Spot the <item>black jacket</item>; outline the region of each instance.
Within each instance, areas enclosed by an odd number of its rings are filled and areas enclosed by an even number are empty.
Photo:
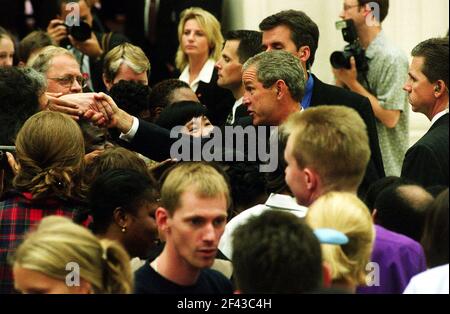
[[[407,151],[404,160],[401,176],[409,179],[421,184],[424,188],[439,185],[449,186],[449,114],[447,113],[436,121],[424,136]]]
[[[197,89],[196,94],[200,102],[207,107],[208,111],[207,116],[213,125],[220,126],[225,125],[226,120],[229,113],[231,113],[232,108],[235,102],[235,99],[231,91],[220,87],[217,84],[218,74],[217,69],[214,69],[211,79],[210,83],[207,83],[200,81]]]

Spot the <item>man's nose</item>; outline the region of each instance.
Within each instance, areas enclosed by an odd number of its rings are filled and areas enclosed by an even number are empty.
[[[82,91],[82,87],[79,82],[75,79],[74,81],[73,79],[73,82],[71,86],[71,92],[76,92],[78,93]]]
[[[216,238],[216,231],[213,225],[212,224],[208,224],[205,228],[203,235],[203,241],[206,242],[214,242]]]

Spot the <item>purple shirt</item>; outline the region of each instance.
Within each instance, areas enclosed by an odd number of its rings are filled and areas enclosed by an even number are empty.
[[[361,287],[357,287],[357,293],[362,294],[401,294],[413,276],[426,270],[426,264],[425,255],[423,249],[419,243],[408,237],[388,230],[378,225],[375,225],[376,236],[371,261],[379,264],[379,286]]]

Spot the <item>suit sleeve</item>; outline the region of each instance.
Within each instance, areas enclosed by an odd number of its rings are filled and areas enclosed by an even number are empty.
[[[135,136],[131,142],[131,146],[130,148],[144,155],[153,160],[158,161],[162,161],[170,158],[170,146],[174,143],[175,139],[171,138],[169,130],[159,127],[158,125],[141,120],[139,120],[139,127],[137,132]]]

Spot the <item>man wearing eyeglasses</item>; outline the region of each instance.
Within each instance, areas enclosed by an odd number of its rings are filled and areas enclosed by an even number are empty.
[[[339,17],[345,20],[351,19],[354,23],[361,47],[365,49],[365,55],[368,61],[369,70],[365,73],[357,70],[357,65],[354,56],[350,60],[351,69],[333,69],[337,86],[346,87],[352,91],[368,98],[376,118],[376,125],[382,157],[386,175],[396,176],[400,174],[404,155],[408,147],[409,121],[409,110],[407,98],[402,89],[403,82],[407,80],[408,66],[408,60],[405,53],[390,42],[382,29],[381,24],[387,16],[389,7],[389,0],[343,0],[343,9]]]
[[[85,79],[81,73],[79,64],[71,52],[63,48],[52,46],[48,46],[40,51],[40,53],[30,62],[30,66],[45,76],[47,80],[47,93],[56,93],[65,95],[67,94],[82,93],[85,86]]]

